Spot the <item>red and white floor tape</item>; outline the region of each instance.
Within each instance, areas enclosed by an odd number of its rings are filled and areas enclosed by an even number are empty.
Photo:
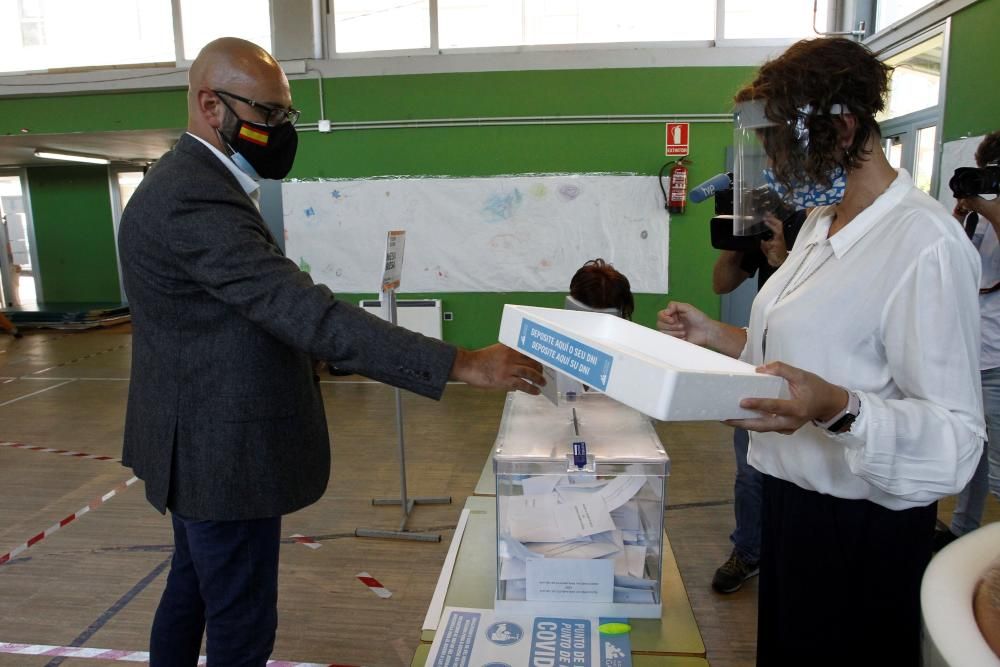
[[[313,538],[299,534],[294,534],[290,536],[296,543],[301,544],[313,550],[319,549],[322,545]]]
[[[113,457],[89,454],[82,452],[71,451],[45,447],[30,445],[24,443],[16,442],[0,441],[0,447],[14,448],[53,454],[83,459],[106,461],[121,462],[121,459]]]
[[[392,593],[387,589],[378,581],[372,577],[368,572],[361,572],[356,575],[359,580],[365,585],[375,594],[379,597],[384,599],[392,597]]]
[[[0,555],[0,565],[5,564],[13,558],[88,512],[100,506],[138,481],[138,478],[134,476],[100,497],[95,499],[79,510],[32,537],[6,554]]]
[[[23,655],[97,659],[108,661],[143,663],[148,663],[150,659],[149,652],[122,650],[43,645],[34,645],[0,642],[0,654]],[[266,663],[268,667],[352,667],[335,663],[319,663],[270,660]],[[202,665],[207,664],[206,656],[202,656],[197,664]]]

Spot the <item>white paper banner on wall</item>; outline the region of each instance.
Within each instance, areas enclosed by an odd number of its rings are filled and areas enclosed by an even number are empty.
[[[667,291],[668,219],[655,176],[559,175],[474,178],[391,178],[287,182],[282,185],[287,256],[336,292],[370,293],[379,276],[371,274],[384,250],[387,230],[406,230],[407,292],[565,292],[574,273],[586,260],[603,257],[628,277],[634,292],[663,294]]]

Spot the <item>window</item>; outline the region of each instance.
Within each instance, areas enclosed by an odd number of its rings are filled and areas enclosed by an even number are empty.
[[[932,180],[934,173],[934,160],[936,153],[936,140],[937,130],[936,126],[923,127],[917,131],[916,150],[913,171],[914,184],[920,189],[932,195]]]
[[[749,39],[792,40],[813,35],[813,2],[806,0],[582,0],[437,0],[437,26],[430,26],[430,0],[333,0],[335,49],[338,54],[406,49],[429,49],[436,28],[438,48],[445,49],[532,46],[540,45],[687,42]],[[825,30],[831,0],[818,0],[817,29]],[[724,34],[717,34],[717,11],[724,11]]]
[[[0,3],[0,34],[6,33],[0,40],[0,71],[21,71],[156,62],[173,62],[175,58],[170,0],[104,0],[100,2],[82,2],[78,0],[21,0]],[[9,34],[9,27],[19,27],[19,38]]]
[[[21,37],[21,46],[26,47],[44,46],[45,42],[44,19],[41,0],[19,0],[19,6]]]
[[[875,26],[876,32],[912,14],[926,5],[930,4],[929,0],[877,0],[876,7],[876,17]]]
[[[725,0],[725,38],[730,39],[761,39],[814,37],[816,34],[813,28],[813,3],[802,0],[771,0],[768,4],[757,0]],[[818,0],[816,14],[816,27],[820,32],[827,29],[828,0]]]
[[[239,37],[250,41],[270,51],[272,50],[269,0],[213,0],[209,2],[202,0],[180,0],[180,8],[184,41],[184,59],[193,60],[207,43],[223,36]]]
[[[884,140],[884,151],[888,161],[894,169],[898,169],[902,167],[903,161],[903,143],[901,135],[897,135]]]
[[[938,105],[940,94],[944,35],[941,33],[887,59],[887,63],[895,68],[890,81],[890,88],[886,109],[878,119],[880,122]]]
[[[605,0],[536,0],[529,2],[522,0],[439,0],[439,39],[441,48],[459,48],[522,45],[632,42],[652,42],[714,39],[715,23],[715,2],[683,0],[661,0],[657,2],[642,0],[621,0],[612,3]]]
[[[909,170],[917,187],[929,193],[936,193],[938,176],[937,172],[939,132],[941,117],[941,92],[946,26],[940,27],[902,44],[895,53],[890,51],[885,61],[895,67],[891,77],[886,109],[878,118],[886,152],[892,166]]]
[[[428,0],[338,0],[333,4],[336,51],[342,53],[373,51],[430,48],[430,24]]]
[[[0,0],[0,72],[12,72],[155,63],[175,63],[177,59],[172,0]],[[271,50],[270,1],[264,0],[179,0],[185,59],[192,60],[207,42],[224,35],[243,37]]]

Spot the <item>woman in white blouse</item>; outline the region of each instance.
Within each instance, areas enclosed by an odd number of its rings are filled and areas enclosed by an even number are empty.
[[[876,114],[883,109],[889,69],[860,44],[844,39],[817,39],[797,43],[761,68],[755,80],[737,94],[737,103],[758,103],[774,126],[760,133],[779,190],[804,198],[828,188],[838,175],[847,177],[840,203],[812,210],[790,255],[755,298],[748,330],[717,322],[689,304],[672,302],[658,316],[659,330],[755,364],[760,372],[784,377],[789,387],[790,399],[745,398],[741,406],[757,411],[760,417],[729,422],[752,432],[748,462],[764,474],[761,569],[758,617],[758,664],[853,664],[916,665],[919,661],[919,582],[930,555],[937,499],[958,492],[973,473],[985,438],[978,370],[979,322],[977,295],[980,265],[974,249],[945,209],[914,186],[906,171],[892,169],[881,150]]]

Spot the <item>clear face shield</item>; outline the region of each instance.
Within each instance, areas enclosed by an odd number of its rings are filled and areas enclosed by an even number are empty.
[[[825,184],[813,183],[803,176],[796,178],[787,186],[776,179],[763,140],[792,142],[792,148],[805,160],[810,152],[810,121],[816,115],[835,116],[850,113],[846,106],[834,103],[828,110],[818,112],[810,105],[799,108],[794,118],[781,125],[770,120],[765,113],[766,101],[761,99],[737,104],[734,113],[733,235],[738,236],[756,235],[766,230],[765,218],[771,217],[784,220],[797,210],[836,204],[842,199],[846,188],[846,173],[842,167],[837,167],[826,175]]]
[[[733,235],[746,236],[757,234],[765,230],[764,218],[769,214],[773,214],[783,199],[773,187],[769,178],[769,160],[761,140],[762,133],[778,125],[766,117],[764,99],[737,103],[734,113]]]

